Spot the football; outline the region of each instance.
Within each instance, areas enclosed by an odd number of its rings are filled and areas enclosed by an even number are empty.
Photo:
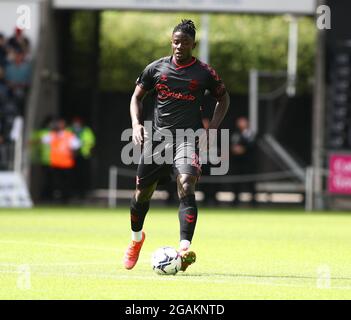
[[[176,249],[172,247],[161,247],[152,254],[152,258],[151,262],[154,272],[160,275],[174,275],[180,270],[181,266],[181,257]]]

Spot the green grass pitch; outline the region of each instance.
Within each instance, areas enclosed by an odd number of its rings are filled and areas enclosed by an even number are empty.
[[[151,208],[145,224],[146,240],[137,266],[131,271],[124,270],[121,262],[124,251],[130,240],[128,207],[115,210],[99,209],[40,208],[31,210],[0,210],[0,299],[168,299],[351,299],[351,215],[336,213],[306,213],[299,211],[207,209],[200,208],[198,224],[192,246],[198,257],[197,262],[184,273],[179,273],[175,276],[159,276],[153,273],[150,266],[151,253],[158,247],[168,245],[177,247],[179,230],[177,208]]]

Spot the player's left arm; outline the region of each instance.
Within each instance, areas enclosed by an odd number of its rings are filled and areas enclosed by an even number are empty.
[[[208,145],[211,146],[215,142],[211,140],[214,139],[214,136],[208,134],[208,130],[213,129],[217,130],[222,122],[229,108],[230,98],[228,93],[223,82],[214,69],[208,66],[207,65],[207,69],[209,73],[209,76],[208,88],[211,94],[217,101],[213,115],[205,134],[200,137],[199,144],[199,148],[203,151],[207,149],[207,141],[209,138]]]
[[[226,114],[229,108],[230,103],[230,99],[229,95],[226,91],[221,97],[217,99],[217,103],[214,111],[213,116],[209,124],[209,129],[218,129]]]
[[[199,147],[201,151],[205,151],[207,148],[207,142],[208,140],[209,146],[212,146],[214,142],[214,137],[215,136],[207,134],[209,129],[213,129],[217,130],[218,129],[226,114],[228,110],[230,102],[230,98],[228,93],[225,90],[225,93],[217,99],[217,103],[214,111],[213,116],[206,129],[206,133],[201,136],[199,142]]]
[[[228,110],[230,102],[230,98],[225,86],[222,80],[215,70],[208,65],[209,77],[208,88],[211,94],[217,101],[213,115],[209,125],[209,129],[218,129],[226,114]]]

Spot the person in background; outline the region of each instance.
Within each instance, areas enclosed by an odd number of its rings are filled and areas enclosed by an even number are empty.
[[[0,35],[0,67],[4,68],[6,66],[7,62],[7,56],[8,54],[6,45],[6,41],[5,37],[1,32]]]
[[[10,51],[22,51],[26,58],[29,54],[30,50],[30,42],[28,38],[24,35],[23,30],[17,27],[16,27],[14,31],[14,33],[8,40],[7,45]]]
[[[50,145],[42,142],[42,139],[50,133],[53,128],[53,116],[47,116],[42,123],[39,129],[35,130],[32,134],[30,143],[31,147],[31,155],[32,163],[39,166],[43,177],[43,183],[41,187],[40,194],[41,200],[52,200],[53,191],[52,188],[52,177],[50,165]]]
[[[42,142],[50,146],[50,166],[52,174],[53,182],[54,197],[63,202],[67,202],[72,195],[72,174],[74,166],[75,166],[74,151],[79,149],[81,145],[79,140],[71,131],[66,128],[66,123],[64,119],[60,118],[54,122],[54,127],[49,133],[42,138]]]
[[[74,168],[74,193],[81,199],[85,197],[90,188],[90,161],[92,156],[92,152],[96,141],[95,136],[93,131],[90,127],[86,125],[82,119],[76,116],[73,120],[72,125],[70,129],[75,136],[79,139],[80,143],[80,147],[75,154],[75,160],[76,164]]]
[[[15,123],[19,122],[15,120],[18,119],[18,111],[16,106],[11,98],[5,93],[0,95],[0,163],[1,161],[0,168],[2,170],[9,170],[9,167],[11,159],[11,143],[13,142],[13,138],[11,136],[14,131]]]
[[[239,117],[236,121],[235,127],[235,131],[231,137],[231,168],[232,174],[237,175],[246,175],[255,173],[255,152],[256,138],[254,133],[249,127],[249,123],[247,117]],[[240,204],[240,193],[245,190],[251,194],[251,204],[255,204],[255,184],[252,180],[251,182],[239,183],[233,183],[232,189],[235,194],[234,205]]]
[[[4,104],[3,98],[0,94],[0,170],[6,170],[6,145],[5,147],[6,139],[6,134],[7,136],[5,121],[5,116],[3,112],[3,108]]]
[[[19,48],[15,53],[15,60],[8,63],[5,69],[5,79],[10,90],[19,108],[21,114],[24,115],[24,107],[27,91],[30,85],[31,79],[31,64],[27,61],[25,61],[25,56],[24,52]]]
[[[5,79],[5,71],[3,67],[1,65],[0,68],[0,95],[1,99],[5,100],[7,96],[8,92],[8,90]]]
[[[4,135],[5,141],[9,141],[11,129],[13,126],[14,119],[19,115],[17,106],[16,105],[10,95],[6,94],[6,91],[5,94],[0,94],[0,116],[2,119],[2,124],[3,130],[6,134]]]

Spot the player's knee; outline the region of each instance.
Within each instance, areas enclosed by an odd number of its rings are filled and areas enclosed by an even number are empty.
[[[146,189],[137,189],[135,193],[135,198],[138,203],[141,203],[149,201],[151,199],[153,191],[149,188],[144,188]]]
[[[194,194],[195,192],[196,177],[195,177],[188,175],[181,175],[179,179],[179,196],[182,197]]]
[[[194,190],[193,186],[190,182],[186,182],[182,184],[182,190],[184,191],[184,195],[190,195],[194,193],[193,190]]]

